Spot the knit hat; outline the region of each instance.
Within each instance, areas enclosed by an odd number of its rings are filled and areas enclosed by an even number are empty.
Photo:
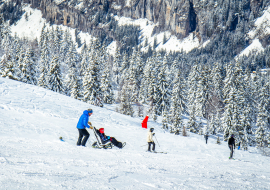
[[[93,113],[93,110],[89,108],[87,111],[89,112],[87,113]]]

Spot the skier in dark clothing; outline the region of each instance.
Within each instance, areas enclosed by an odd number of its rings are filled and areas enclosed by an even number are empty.
[[[233,157],[233,149],[235,149],[235,142],[234,135],[232,134],[228,141],[228,145],[230,150],[230,157],[228,158],[232,159]]]
[[[208,137],[209,137],[208,132],[204,135],[206,142],[207,145]]]
[[[79,137],[77,143],[78,146],[83,145],[81,146],[85,146],[86,143],[89,137],[90,136],[88,132],[85,128],[87,127],[88,128],[93,129],[93,127],[92,127],[90,122],[87,121],[89,121],[89,117],[91,116],[93,112],[92,109],[87,109],[89,110],[85,110],[81,116],[78,122],[77,126],[79,133]]]
[[[119,148],[123,148],[124,147],[126,143],[124,143],[117,141],[114,137],[106,136],[104,132],[104,128],[101,128],[97,131],[99,131],[99,135],[102,141],[102,144],[105,144],[110,141],[113,145]]]

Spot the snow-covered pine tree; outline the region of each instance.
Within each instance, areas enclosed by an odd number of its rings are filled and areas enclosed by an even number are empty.
[[[103,100],[104,103],[108,104],[112,104],[114,100],[113,90],[112,87],[111,83],[110,70],[108,66],[107,66],[104,71],[102,76],[101,83],[101,88]]]
[[[75,65],[77,63],[73,62],[69,62],[69,66],[68,73],[66,77],[65,83],[66,89],[66,93],[67,95],[72,97],[73,98],[77,99],[79,97],[79,93],[78,78],[77,69]]]
[[[260,103],[259,108],[259,110],[257,118],[257,124],[256,122],[257,128],[257,129],[255,133],[256,142],[258,147],[261,147],[268,146],[267,140],[267,115],[265,107],[265,105],[261,105]]]
[[[42,50],[43,46],[46,42],[44,42],[45,40],[46,37],[47,39],[47,35],[45,23],[44,24],[42,28],[40,37],[39,46]]]
[[[2,69],[1,77],[7,78],[10,79],[17,80],[17,78],[15,74],[15,64],[13,58],[12,59],[11,55],[6,56],[3,60],[2,60],[2,64],[5,66]],[[5,62],[7,63],[3,63],[3,62]]]
[[[121,75],[120,71],[122,63],[120,51],[120,47],[118,45],[115,52],[115,55],[113,61],[113,69],[112,67],[113,73],[113,77],[114,83],[118,86],[120,85],[120,81]]]
[[[47,35],[45,34],[43,34],[43,46],[41,46],[41,54],[40,58],[39,71],[38,86],[45,87],[43,88],[48,88],[48,74],[50,66],[51,60],[51,55],[49,50],[47,40],[48,42]]]
[[[198,123],[197,125],[195,116],[195,112],[194,108],[195,110],[194,106],[192,111],[191,109],[189,115],[189,120],[187,126],[187,130],[188,128],[190,132],[194,133],[198,133],[199,129],[198,128]]]
[[[210,110],[210,99],[212,99],[212,82],[210,79],[210,73],[209,66],[205,65],[201,67],[199,67],[198,77],[197,80],[198,80],[196,97],[195,102],[194,101],[196,108],[196,116],[200,117],[201,118],[208,118],[208,117]]]
[[[54,32],[54,54],[59,55],[60,53],[62,39],[63,35],[63,31],[60,27],[56,26],[56,28]]]
[[[128,71],[129,67],[129,58],[127,53],[125,52],[123,53],[122,64],[120,68],[121,77],[120,80],[120,87],[123,86],[125,79],[128,78],[128,73],[129,75]]]
[[[95,53],[93,49],[91,49],[89,58],[90,64],[87,69],[87,70],[83,78],[83,84],[84,88],[83,99],[84,101],[94,105],[102,107],[103,106],[101,94],[100,85],[100,71],[98,57],[96,57],[96,51]]]
[[[77,71],[76,67],[71,67],[69,70],[68,78],[69,78],[68,86],[67,87],[70,91],[70,93],[69,93],[72,98],[77,99],[80,97],[80,90],[78,78]]]
[[[34,59],[34,54],[32,49],[30,48],[28,48],[24,57],[23,61],[23,65],[22,72],[21,81],[30,84],[37,84],[36,67],[36,65]]]
[[[50,69],[48,79],[49,77],[48,84],[50,85],[49,88],[51,90],[59,93],[63,93],[64,91],[63,87],[62,74],[60,69],[60,65],[58,56],[54,56],[52,60],[50,65]]]
[[[199,69],[197,65],[194,65],[191,70],[188,77],[188,102],[189,121],[187,127],[191,132],[196,133],[199,131],[198,128],[198,126],[196,122],[196,106],[195,102],[198,96],[198,83],[200,76],[200,74]]]
[[[171,106],[170,110],[172,123],[171,130],[171,132],[174,132],[181,131],[183,126],[182,118],[182,114],[184,114],[186,109],[185,90],[185,84],[184,79],[181,74],[180,69],[175,69],[174,72],[175,73],[173,83],[173,87],[171,99]]]
[[[145,88],[149,88],[147,90],[148,94],[147,92],[147,99],[149,102],[149,104],[150,108],[154,106],[155,105],[157,100],[154,98],[157,96],[155,96],[157,89],[157,81],[155,73],[154,65],[155,63],[153,57],[150,57],[149,62],[150,67],[149,70],[150,70],[149,75],[148,86],[145,86]]]
[[[130,60],[129,68],[127,78],[128,88],[130,89],[131,101],[135,103],[136,102],[138,102],[139,83],[138,79],[137,70],[137,57],[136,59],[137,53],[135,48],[133,48],[133,53]]]
[[[163,112],[162,117],[162,128],[166,130],[168,130],[170,126],[169,125],[169,116],[167,111],[166,108]]]
[[[82,77],[84,76],[86,72],[88,67],[89,67],[89,59],[88,52],[89,54],[88,49],[87,47],[86,47],[82,49],[81,55],[81,59],[79,72],[79,76]],[[84,44],[83,47],[85,46]]]
[[[217,125],[215,120],[215,116],[213,115],[210,117],[211,119],[209,123],[209,129],[208,130],[210,134],[216,135],[217,133]]]
[[[77,76],[78,76],[77,71],[78,57],[77,52],[75,48],[75,44],[72,42],[71,41],[67,56],[66,57],[66,64],[68,67],[68,76],[67,74],[65,84],[66,89],[65,90],[67,95],[70,95],[70,91],[71,93],[73,86],[74,88],[75,82],[78,86],[78,81]],[[76,94],[76,97],[78,97],[78,94]],[[76,86],[77,89],[79,87],[77,86]]]
[[[157,95],[156,93],[157,99],[156,103],[157,111],[157,115],[163,115],[164,110],[169,110],[170,106],[170,101],[171,95],[169,89],[168,79],[166,71],[167,71],[167,62],[163,62],[163,64],[161,68],[160,69],[159,73],[157,77]]]
[[[65,56],[66,56],[72,40],[71,35],[69,30],[65,30],[63,34],[63,36],[60,46],[60,55],[59,60],[61,61],[65,61]]]
[[[122,87],[120,102],[119,111],[121,114],[128,115],[132,117],[133,117],[134,112],[132,106],[131,102],[130,97],[128,86],[128,83],[126,82],[124,82],[123,89]]]
[[[148,89],[149,83],[151,76],[151,71],[153,67],[153,65],[151,61],[150,62],[150,58],[148,58],[146,62],[146,64],[143,71],[143,75],[140,88],[139,95],[139,99],[142,103],[146,103],[146,102],[148,95]]]
[[[217,62],[218,63],[215,63],[213,70],[211,73],[213,91],[213,97],[214,95],[217,99],[217,103],[215,105],[217,110],[219,109],[220,105],[220,104],[223,100],[223,92],[222,90],[224,86],[223,81],[221,70],[221,64]]]

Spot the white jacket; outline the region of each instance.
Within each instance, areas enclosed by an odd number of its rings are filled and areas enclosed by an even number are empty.
[[[150,131],[149,130],[147,137],[147,142],[153,142],[153,133]]]

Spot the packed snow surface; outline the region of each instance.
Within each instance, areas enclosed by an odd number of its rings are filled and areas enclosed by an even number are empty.
[[[167,154],[146,152],[146,143],[147,129],[141,129],[142,118],[133,118],[116,113],[109,105],[104,108],[95,107],[63,95],[35,86],[7,79],[0,78],[0,189],[37,189],[41,190],[56,189],[166,189],[270,189],[270,157],[265,157],[257,153],[254,147],[248,151],[236,150],[235,156],[236,160],[229,160],[229,151],[226,141],[217,146],[215,137],[211,137],[207,145],[202,136],[191,134],[187,137],[177,136],[163,131],[158,124],[150,120],[148,126],[154,127],[159,146],[156,141],[156,150],[168,152]],[[95,140],[93,132],[89,129],[91,135],[86,147],[80,147],[76,146],[78,135],[76,124],[82,112],[91,107],[95,113],[89,119],[96,128],[104,127],[107,135],[113,136],[120,141],[128,143],[123,149],[114,148],[109,150],[92,148],[91,145]],[[58,140],[61,135],[66,142]]]

